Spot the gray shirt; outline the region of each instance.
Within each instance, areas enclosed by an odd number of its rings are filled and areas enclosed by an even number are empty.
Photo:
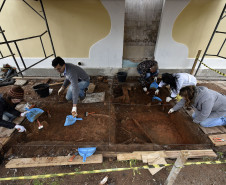
[[[65,65],[66,69],[65,77],[66,77],[64,81],[63,86],[66,88],[71,82],[72,90],[72,98],[73,104],[77,104],[79,93],[79,88],[78,84],[79,80],[84,81],[89,81],[89,77],[87,73],[81,68],[80,67],[70,63],[66,63]]]
[[[217,92],[202,86],[197,86],[196,89],[196,93],[194,98],[194,102],[192,105],[195,111],[195,119],[193,120],[195,123],[199,123],[207,119],[208,118],[217,118],[222,116],[226,116],[226,96],[221,94]],[[182,99],[173,107],[174,111],[176,111],[183,107],[185,103],[185,100],[183,99]]]

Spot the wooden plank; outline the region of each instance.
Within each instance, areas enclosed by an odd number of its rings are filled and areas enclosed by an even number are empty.
[[[151,137],[144,129],[139,123],[137,120],[133,119],[133,120],[136,125],[144,134],[150,141],[151,142],[152,142],[152,138]]]
[[[62,85],[64,83],[62,82],[58,82],[54,83],[48,85],[51,87],[59,85]]]
[[[181,151],[187,151],[188,153],[189,158],[194,158],[211,157],[217,157],[216,153],[211,149],[207,150],[187,150],[169,151],[158,151],[162,153],[161,154],[160,156],[166,158],[177,158],[180,154]],[[118,154],[117,156],[117,160],[121,161],[126,160],[136,159],[137,160],[142,160],[142,155],[146,155],[150,154],[150,155],[156,152],[157,151],[135,151],[137,152],[130,153]]]
[[[148,163],[148,160],[150,163],[150,159],[151,160],[159,158],[164,158],[166,155],[164,151],[156,151],[150,154],[141,154],[143,163]]]
[[[216,146],[221,146],[226,145],[226,134],[220,134],[216,135],[210,135],[208,136],[214,144]],[[218,142],[214,141],[214,138],[220,138],[225,140],[222,142]]]
[[[25,106],[26,108],[26,104],[24,103],[20,103],[14,108],[20,112],[22,112],[26,111]]]
[[[21,124],[21,122],[26,118],[24,117],[17,117],[17,119],[16,117],[14,121],[13,119],[13,123],[17,124]]]
[[[0,145],[5,145],[10,138],[8,137],[2,137],[4,138],[0,138]]]
[[[167,179],[165,183],[163,184],[166,185],[173,185],[176,179],[176,178],[184,165],[188,157],[187,153],[185,152],[181,152],[180,156],[177,159]]]
[[[101,154],[96,154],[89,157],[87,157],[86,162],[83,162],[83,158],[80,156],[76,156],[71,163],[67,161],[71,158],[71,156],[67,156],[49,157],[31,158],[25,158],[13,159],[8,162],[5,167],[8,168],[18,168],[35,167],[54,166],[68,165],[87,164],[91,164],[102,163],[103,161],[103,155]]]
[[[180,152],[188,152],[189,159],[190,158],[196,158],[211,157],[217,157],[216,153],[211,149],[207,150],[189,150],[173,151],[165,151],[165,152],[167,156],[167,158],[177,158],[180,154]]]
[[[222,132],[226,133],[226,127],[224,126],[220,126],[219,128]]]
[[[148,163],[149,165],[160,164],[167,164],[167,161],[166,163],[165,158],[159,157],[158,158],[148,159]],[[148,169],[151,174],[154,175],[162,169],[165,167],[161,167],[159,168],[152,168]]]
[[[25,85],[27,82],[27,80],[16,79],[16,82],[13,84],[16,85],[22,86]]]
[[[222,133],[226,133],[226,128],[225,130],[224,126],[212,127],[205,127],[199,126],[204,133],[207,134],[213,134]]]
[[[194,75],[194,71],[197,63],[202,50],[198,50],[198,53],[197,54],[194,62],[190,73],[192,75]]]
[[[4,138],[0,138],[0,150],[1,150],[3,146],[7,143],[10,138],[11,137],[2,137]]]
[[[12,133],[13,133],[15,129],[10,129],[2,127],[0,127],[0,138],[5,137],[10,137]]]

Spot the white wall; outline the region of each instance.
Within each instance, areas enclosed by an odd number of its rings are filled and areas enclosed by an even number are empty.
[[[111,30],[109,34],[104,38],[96,43],[91,47],[90,52],[89,58],[64,58],[66,62],[72,62],[78,64],[75,62],[82,62],[84,68],[121,68],[122,66],[123,46],[124,24],[125,4],[125,0],[101,0],[104,6],[107,10],[110,16],[111,20]],[[52,58],[45,60],[49,62],[43,62],[31,68],[52,68],[51,64]],[[0,60],[0,68],[3,64],[8,63],[13,66],[16,66],[14,61],[13,61],[12,57]],[[42,58],[24,58],[27,67],[33,64]],[[17,58],[21,68],[24,68],[19,58]],[[47,20],[50,21],[48,18],[47,16]],[[51,26],[50,31],[51,33]],[[54,44],[54,39],[53,42]]]
[[[191,69],[194,61],[194,58],[188,58],[188,49],[186,45],[179,43],[175,42],[172,37],[172,31],[174,23],[177,17],[183,10],[186,7],[190,0],[165,0],[163,8],[162,16],[160,24],[160,27],[158,35],[158,39],[156,44],[155,53],[155,58],[159,63],[160,70],[161,69]],[[226,69],[225,59],[215,58],[205,58],[204,63],[215,69]],[[201,65],[201,69],[207,69],[205,66]],[[202,55],[204,51],[202,51],[201,57]]]

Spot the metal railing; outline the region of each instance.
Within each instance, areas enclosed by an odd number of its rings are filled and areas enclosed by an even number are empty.
[[[37,0],[40,2],[41,12],[44,14],[42,15],[34,8],[28,3],[24,0],[21,0],[29,7],[38,15],[42,17],[42,19],[44,19],[46,26],[46,31],[39,35],[32,36],[24,38],[14,39],[16,40],[10,40],[8,41],[4,33],[5,31],[5,29],[4,31],[0,25],[0,33],[2,36],[4,40],[4,42],[0,42],[0,45],[5,45],[7,46],[10,53],[10,55],[4,56],[0,50],[0,59],[4,59],[8,57],[12,57],[19,71],[14,75],[9,78],[11,78],[19,74],[23,77],[23,72],[31,68],[36,65],[52,56],[56,57],[56,55],[52,39],[46,16],[42,0]],[[28,67],[26,65],[21,52],[17,43],[26,40],[35,39],[39,37],[42,48],[44,56],[44,58],[33,64]],[[52,48],[53,53],[47,56],[43,42],[42,36],[46,35],[44,34],[48,34]],[[14,43],[15,46],[18,54],[22,63],[24,67],[24,68],[22,71],[21,68],[20,68],[12,49],[10,45],[10,43]],[[3,8],[3,7],[6,2],[6,0],[4,0],[0,6],[0,13]],[[2,79],[1,83],[8,80],[8,78],[7,78],[3,80]]]

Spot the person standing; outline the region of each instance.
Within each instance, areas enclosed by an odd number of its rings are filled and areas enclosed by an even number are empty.
[[[157,90],[155,92],[156,95],[158,95],[161,88],[162,87],[166,85],[170,85],[171,94],[170,97],[166,97],[166,102],[170,102],[173,98],[176,98],[180,91],[180,89],[186,86],[196,85],[197,83],[197,81],[195,77],[187,73],[175,73],[171,74],[167,73],[163,73],[162,75],[162,79]]]
[[[27,130],[21,125],[16,125],[13,121],[15,118],[20,116],[21,114],[20,112],[15,109],[16,105],[22,101],[24,96],[24,90],[20,87],[22,86],[13,86],[8,92],[2,95],[0,95],[0,126],[3,127],[11,129],[16,128],[19,132],[23,132]]]
[[[208,127],[221,126],[226,125],[226,96],[203,86],[185,86],[187,87],[183,87],[180,91],[180,96],[182,96],[183,97],[181,101],[177,103],[174,107],[169,110],[168,114],[170,114],[178,110],[184,106],[193,108],[194,112],[192,115],[193,121],[194,122],[204,127]]]
[[[65,62],[62,58],[58,56],[52,62],[52,66],[61,74],[63,73],[65,77],[64,83],[63,84],[59,90],[58,93],[59,96],[62,95],[66,88],[69,86],[68,91],[67,89],[66,99],[68,100],[72,100],[73,104],[71,114],[72,112],[72,116],[77,116],[77,106],[78,98],[80,98],[80,100],[84,100],[86,96],[86,91],[90,83],[90,78],[86,72],[81,68],[80,67],[70,63],[65,63]],[[69,85],[70,83],[70,87]]]
[[[137,70],[140,75],[140,76],[139,80],[142,86],[144,92],[147,92],[148,88],[147,88],[150,83],[150,82],[146,81],[151,77],[153,77],[155,81],[157,81],[157,77],[159,72],[158,68],[158,64],[157,61],[153,60],[148,60],[144,61],[139,64],[138,63]]]

